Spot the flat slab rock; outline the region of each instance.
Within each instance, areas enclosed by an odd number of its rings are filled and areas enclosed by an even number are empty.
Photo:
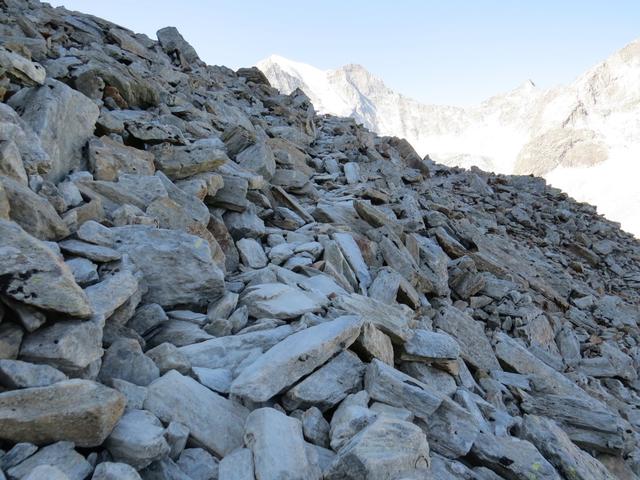
[[[183,424],[190,429],[190,438],[196,443],[214,454],[222,457],[242,445],[243,427],[249,410],[215,393],[191,378],[172,370],[167,373],[149,385],[147,398],[144,403],[144,408],[155,414],[163,422],[177,421]]]
[[[362,322],[360,318],[352,316],[344,316],[331,321],[314,326],[293,334],[277,344],[244,369],[232,384],[230,390],[232,394],[257,402],[268,400],[320,366],[340,351],[349,347],[358,337]]]
[[[28,442],[40,445],[60,441],[70,441],[81,447],[93,447],[102,444],[124,412],[125,397],[117,391],[92,381],[78,379],[59,382],[50,386],[10,391],[0,394],[0,439],[16,442]]]
[[[295,318],[307,313],[320,311],[328,302],[327,298],[320,294],[308,292],[280,283],[266,283],[248,287],[244,292],[240,300],[240,305],[245,305],[248,307],[249,315],[258,318],[273,318],[286,319]]]

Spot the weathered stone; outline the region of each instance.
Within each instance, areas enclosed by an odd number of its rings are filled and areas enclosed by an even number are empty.
[[[256,210],[254,206],[250,206],[245,210],[241,212],[229,212],[225,214],[224,219],[226,225],[231,235],[236,241],[246,237],[253,238],[258,238],[264,235],[266,231],[263,220],[257,215]]]
[[[141,478],[135,469],[128,464],[109,462],[104,462],[97,465],[93,474],[90,480],[141,480]]]
[[[92,262],[84,258],[74,258],[64,261],[69,268],[76,282],[81,286],[87,286],[99,281],[99,277],[97,271],[97,266]]]
[[[105,446],[115,461],[126,463],[139,470],[149,465],[154,461],[159,460],[168,455],[170,449],[163,435],[164,429],[160,421],[152,414],[144,410],[130,410],[123,415],[105,442]]]
[[[94,318],[103,320],[110,317],[131,298],[135,295],[139,285],[137,277],[129,270],[124,269],[113,274],[105,276],[101,282],[88,287],[85,291],[91,305],[94,314]],[[128,320],[127,317],[124,321]]]
[[[205,198],[207,204],[217,207],[219,207],[238,212],[244,211],[248,205],[247,198],[248,183],[247,179],[241,177],[229,175],[222,175],[223,185],[213,196]]]
[[[97,323],[86,321],[60,321],[48,326],[44,327],[26,336],[23,341],[20,350],[20,359],[37,363],[44,363],[56,368],[68,374],[77,374],[102,356],[102,330]]]
[[[242,445],[243,427],[248,411],[242,407],[218,395],[192,379],[184,376],[176,371],[170,371],[154,382],[149,387],[148,396],[144,405],[145,409],[150,411],[160,418],[163,422],[176,421],[182,423],[189,428],[192,440],[216,455],[224,456]]]
[[[153,149],[155,156],[155,164],[158,169],[163,171],[170,179],[174,180],[183,179],[201,173],[213,171],[229,160],[226,154],[221,150],[197,146],[188,146],[180,147],[164,145]]]
[[[83,165],[82,149],[93,133],[95,123],[99,115],[99,109],[89,98],[56,80],[48,78],[43,86],[22,90],[11,98],[9,104],[14,108],[21,110],[21,116],[31,127],[39,137],[42,144],[49,154],[52,161],[52,168],[46,173],[45,178],[56,183],[64,178],[68,172]]]
[[[541,478],[552,480],[561,480],[561,478],[553,467],[530,442],[513,437],[498,437],[480,432],[472,448],[471,453],[479,464],[486,466],[508,480],[520,480],[526,478]]]
[[[244,435],[245,443],[253,454],[254,465],[256,480],[286,479],[297,480],[307,480],[320,479],[321,475],[318,468],[310,463],[306,452],[301,423],[298,419],[291,418],[272,408],[262,408],[253,411],[247,418]]]
[[[372,281],[369,270],[362,256],[360,249],[352,236],[347,233],[334,233],[333,238],[337,243],[341,250],[345,258],[357,276],[362,291],[366,291],[371,283]]]
[[[121,173],[145,175],[153,175],[155,171],[153,153],[123,145],[106,136],[99,138],[94,138],[89,141],[88,151],[89,155],[89,165],[96,180],[116,181]]]
[[[164,436],[170,448],[169,457],[174,460],[178,458],[186,446],[189,436],[189,429],[183,424],[179,422],[170,422],[165,431]]]
[[[170,370],[175,370],[183,374],[188,374],[191,369],[191,364],[185,356],[176,346],[170,343],[163,343],[151,349],[146,351],[146,355],[154,362],[162,375]]]
[[[441,404],[443,399],[440,392],[431,389],[426,385],[374,358],[367,369],[365,376],[365,388],[370,395],[372,399],[394,406],[405,408],[421,419],[427,420]]]
[[[61,250],[67,253],[86,258],[93,261],[102,263],[119,260],[121,258],[121,254],[117,251],[107,247],[87,243],[76,240],[66,240],[59,243]]]
[[[22,441],[38,444],[45,444],[62,440],[74,442],[77,446],[90,447],[100,445],[109,434],[124,411],[125,399],[119,392],[94,382],[83,380],[69,380],[56,383],[50,386],[17,390],[0,394],[0,438],[16,442]]]
[[[236,450],[223,458],[219,465],[218,480],[255,480],[254,469],[253,455],[251,450],[247,448],[242,448]]]
[[[236,242],[236,245],[240,254],[241,261],[245,266],[256,269],[266,267],[268,260],[260,243],[251,238],[244,238]]]
[[[436,411],[424,423],[423,429],[426,431],[430,446],[436,452],[446,457],[453,458],[464,457],[471,449],[475,441],[480,430],[477,422],[473,416],[461,406],[447,397],[443,397],[443,401]]]
[[[228,394],[233,380],[232,373],[231,371],[225,368],[212,369],[201,367],[193,367],[193,371],[196,378],[200,383],[216,392],[224,394]]]
[[[23,185],[28,185],[28,179],[19,149],[16,143],[12,140],[7,140],[5,141],[0,141],[0,175],[8,177],[18,182]]]
[[[365,365],[352,352],[344,351],[336,356],[335,358],[307,377],[301,382],[287,392],[282,399],[282,403],[288,410],[307,409],[313,406],[325,411],[336,405],[350,393],[354,393],[362,389],[362,381],[365,369]]]
[[[311,407],[304,412],[301,419],[304,438],[308,441],[318,446],[327,447],[329,446],[329,436],[330,426],[326,419],[323,416],[321,411],[316,407]]]
[[[353,350],[360,356],[369,361],[375,358],[389,365],[394,366],[394,354],[393,345],[389,337],[376,328],[373,324],[367,322],[363,326],[360,335],[352,347]]]
[[[36,480],[44,479],[51,480],[83,480],[92,472],[92,465],[86,461],[84,457],[75,451],[73,443],[61,441],[40,449],[38,452],[23,462],[7,471],[9,478],[25,480],[27,479]]]
[[[60,381],[66,380],[68,377],[58,370],[46,365],[40,365],[14,360],[7,360],[0,359],[0,385],[9,389],[13,389],[37,387],[47,386]]]
[[[29,443],[17,443],[8,451],[0,457],[0,471],[4,471],[20,463],[34,454],[39,449],[36,445]]]
[[[358,480],[362,479],[381,480],[396,478],[396,474],[400,472],[426,469],[430,466],[429,447],[425,435],[418,427],[410,423],[386,417],[381,417],[355,435],[339,450],[338,454],[323,476],[328,480]]]
[[[20,302],[47,310],[51,310],[79,317],[88,317],[92,313],[86,296],[75,282],[71,273],[66,265],[43,243],[32,237],[14,223],[0,220],[0,236],[3,240],[1,249],[3,253],[0,257],[0,276],[3,280],[1,289],[2,293]]]
[[[461,349],[457,342],[450,336],[446,334],[433,332],[421,329],[417,329],[414,334],[403,346],[402,360],[430,361],[447,360],[455,360],[460,354]]]
[[[160,373],[158,368],[152,359],[145,355],[137,341],[130,339],[119,339],[110,346],[105,352],[102,362],[102,366],[98,377],[101,382],[108,384],[115,378],[121,379],[140,386],[146,386],[159,377]],[[139,466],[137,469],[144,468]]]
[[[209,480],[218,476],[218,460],[210,454],[204,450],[199,448],[190,448],[183,451],[176,463],[180,469],[192,479],[195,480]]]
[[[195,50],[182,36],[175,27],[164,27],[156,32],[156,34],[163,50],[170,56],[176,55],[185,62],[185,66],[191,66],[192,64],[200,62],[200,60]]]
[[[21,342],[23,338],[24,332],[19,326],[13,323],[5,322],[0,325],[0,359],[16,359],[20,350]]]
[[[295,318],[309,312],[320,312],[327,302],[327,298],[313,292],[307,292],[284,284],[276,283],[267,283],[248,287],[243,293],[240,299],[240,304],[247,306],[250,315],[256,318],[262,318],[264,317],[286,319]]]
[[[168,317],[160,305],[156,303],[149,303],[138,308],[132,318],[128,321],[127,326],[133,329],[141,335],[146,335],[157,327],[162,323],[167,321]]]
[[[213,262],[208,244],[198,237],[181,232],[141,226],[115,227],[112,230],[116,238],[115,248],[122,253],[126,253],[136,265],[143,271],[145,280],[148,286],[148,291],[143,300],[148,303],[157,303],[164,307],[171,307],[177,305],[204,305],[219,297],[224,291],[223,274]]]
[[[345,316],[301,331],[288,337],[262,355],[252,364],[246,367],[234,381],[231,386],[232,394],[258,402],[266,401],[321,365],[342,349],[346,348],[354,342],[360,332],[361,320],[355,317]]]
[[[16,81],[27,86],[32,86],[41,85],[45,82],[46,73],[45,69],[39,63],[31,61],[23,56],[13,52],[4,48],[0,48],[0,65],[6,73]]]

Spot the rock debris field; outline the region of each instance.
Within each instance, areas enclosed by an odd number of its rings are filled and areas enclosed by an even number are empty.
[[[640,243],[617,226],[538,178],[500,175],[445,167],[418,156],[404,139],[375,136],[349,119],[318,115],[302,91],[281,95],[256,68],[231,69],[207,65],[174,27],[159,29],[156,41],[101,19],[30,0],[0,0],[0,479],[21,480],[420,480],[578,480],[637,479],[640,474]]]

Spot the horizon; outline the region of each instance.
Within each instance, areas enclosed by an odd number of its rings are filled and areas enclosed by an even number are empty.
[[[251,0],[243,2],[217,1],[213,7],[202,0],[189,2],[176,11],[167,0],[153,2],[142,0],[133,4],[119,0],[108,3],[83,0],[52,0],[50,4],[93,14],[155,39],[155,31],[169,25],[176,26],[205,62],[235,69],[254,65],[273,54],[326,71],[336,69],[348,64],[360,64],[394,91],[426,104],[465,106],[476,105],[498,94],[510,91],[530,80],[541,90],[569,83],[587,70],[639,37],[640,4],[626,0],[615,2],[616,8],[593,1],[583,2],[571,1],[558,5],[548,0],[529,5],[506,5],[496,0],[477,3],[454,1],[444,5],[434,2],[409,1],[399,6],[379,0],[372,2],[355,1],[345,5],[335,0],[310,5],[303,23],[300,3],[289,0],[281,0],[276,7]],[[425,19],[431,20],[425,29]]]

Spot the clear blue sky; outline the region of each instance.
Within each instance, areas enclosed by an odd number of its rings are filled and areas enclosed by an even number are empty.
[[[494,94],[513,89],[529,78],[542,88],[569,82],[591,66],[640,36],[640,1],[636,0],[519,0],[317,0],[313,2],[298,0],[54,0],[51,4],[91,13],[155,38],[155,30],[168,25],[176,26],[206,62],[236,68],[250,65],[274,53],[326,69],[349,63],[359,63],[381,78],[396,91],[428,103],[467,105],[477,103]]]

